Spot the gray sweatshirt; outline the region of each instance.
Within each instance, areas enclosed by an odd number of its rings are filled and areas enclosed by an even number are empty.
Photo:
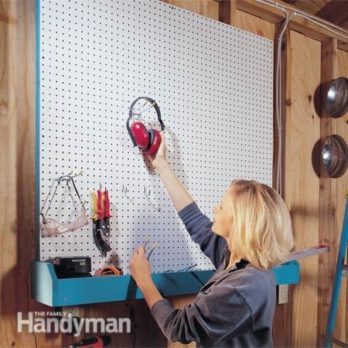
[[[180,211],[179,215],[192,238],[200,247],[203,253],[210,258],[216,269],[215,273],[200,290],[194,302],[180,309],[175,309],[166,298],[158,301],[151,307],[151,313],[167,339],[184,343],[197,342],[197,347],[272,347],[272,324],[276,302],[276,285],[272,270],[261,270],[251,266],[247,261],[242,260],[233,268],[225,269],[228,264],[230,254],[225,239],[214,234],[211,230],[212,222],[200,211],[195,202],[193,202]]]

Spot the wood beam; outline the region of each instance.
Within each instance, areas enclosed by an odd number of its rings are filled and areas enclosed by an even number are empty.
[[[323,244],[329,245],[331,252],[319,256],[318,289],[318,342],[321,347],[322,337],[325,332],[331,297],[331,288],[335,270],[338,234],[339,233],[337,224],[336,215],[337,205],[342,202],[337,202],[337,181],[329,177],[321,165],[320,172],[320,178],[319,182],[320,188],[319,213],[319,241]],[[321,79],[320,138],[323,139],[328,136],[336,133],[336,129],[337,121],[329,115],[326,109],[326,97],[327,87],[332,80],[337,76],[337,42],[334,38],[321,43]]]
[[[291,214],[296,250],[319,244],[319,180],[312,167],[311,162],[313,147],[320,137],[320,120],[315,112],[313,100],[315,90],[320,83],[320,43],[291,30],[288,41],[289,54],[287,62],[287,72],[288,82],[285,102],[286,106],[285,127],[286,134],[285,143],[285,201]],[[318,347],[317,340],[318,278],[318,257],[309,257],[301,261],[301,282],[292,288],[291,309],[291,343],[281,347]]]
[[[231,1],[229,0],[221,0],[223,1],[219,1],[219,21],[224,23],[227,24],[231,25],[230,11],[231,5]]]
[[[338,306],[334,336],[336,338],[344,342],[348,342],[348,306],[347,308],[348,300],[348,277],[343,278],[340,294],[340,298]],[[342,232],[343,219],[345,207],[345,192],[348,186],[348,175],[344,175],[337,179],[337,208],[336,216],[338,231]],[[336,77],[343,76],[348,76],[348,53],[338,50],[337,53],[337,72]],[[348,139],[348,129],[347,125],[348,117],[348,113],[346,115],[336,120],[337,122],[336,128],[337,134],[341,135],[344,139]],[[346,258],[346,264],[348,261]]]
[[[230,24],[232,25],[236,25],[235,24],[237,20],[237,0],[229,0],[231,1],[230,12],[230,16],[231,20]]]
[[[336,25],[340,25],[346,21],[348,21],[348,3],[347,1],[337,0],[332,0],[319,10],[315,15],[335,24]]]
[[[223,23],[235,26],[236,25],[237,13],[237,4],[236,0],[220,0],[219,3],[219,21],[223,22]]]
[[[276,184],[276,176],[278,161],[281,161],[282,172],[285,173],[285,137],[286,135],[285,122],[287,110],[286,105],[286,100],[290,95],[291,78],[290,71],[290,47],[288,43],[290,31],[286,30],[281,43],[276,39],[281,29],[281,25],[280,23],[275,26],[274,49],[274,76],[276,76],[277,49],[277,45],[281,44],[281,83],[281,106],[280,110],[281,114],[281,124],[277,126],[281,129],[276,129],[276,104],[275,84],[274,87],[274,134],[273,139],[274,143],[273,164],[273,188]],[[292,331],[292,290],[290,287],[289,292],[289,300],[288,304],[277,304],[273,324],[273,341],[274,347],[290,347],[292,344],[292,338],[290,334]],[[285,176],[283,175],[281,179],[283,186],[283,190],[281,194],[284,198]],[[282,141],[282,153],[279,155],[279,142]],[[281,132],[281,137],[279,136],[279,132]]]
[[[320,19],[328,24],[331,28],[335,28],[338,32],[336,33],[302,17],[298,16],[293,16],[290,23],[290,29],[301,33],[306,36],[322,42],[327,40],[333,38],[338,40],[338,47],[343,50],[348,51],[348,35],[343,32],[341,28],[333,24],[322,19]],[[285,13],[279,9],[264,3],[259,2],[255,0],[237,0],[237,9],[240,10],[274,23],[277,23],[285,19]],[[298,10],[296,7],[284,2],[278,1],[278,3],[285,5],[290,11],[294,11]]]

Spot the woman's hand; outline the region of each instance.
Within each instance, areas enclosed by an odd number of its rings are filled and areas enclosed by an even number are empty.
[[[134,253],[130,262],[130,269],[131,275],[134,279],[138,287],[142,292],[150,310],[155,303],[163,298],[152,280],[151,275],[151,266],[149,262],[146,257],[145,252],[144,246],[140,246]]]
[[[153,167],[156,169],[160,169],[161,167],[162,166],[167,164],[167,147],[165,141],[164,133],[162,131],[160,132],[161,138],[161,143],[157,152],[155,156],[153,157],[148,156],[148,158],[151,162]]]
[[[131,275],[134,279],[140,289],[148,284],[152,282],[151,273],[151,265],[149,261],[147,259],[145,254],[145,250],[143,246],[142,246],[137,249],[134,252],[130,262],[130,271]]]

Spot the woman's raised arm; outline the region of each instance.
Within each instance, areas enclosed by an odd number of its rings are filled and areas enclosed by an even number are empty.
[[[157,153],[155,157],[151,159],[152,164],[159,174],[162,181],[177,212],[178,212],[184,208],[188,205],[193,202],[193,199],[181,182],[178,179],[168,163],[166,155],[167,151],[165,140],[163,133],[161,131],[161,144]]]

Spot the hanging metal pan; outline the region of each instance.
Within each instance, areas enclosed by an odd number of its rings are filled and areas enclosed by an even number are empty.
[[[340,135],[335,134],[328,137],[324,139],[324,142],[322,147],[321,158],[323,165],[327,173],[330,177],[337,178],[341,176],[346,172],[348,165],[348,147],[344,139]]]
[[[326,105],[328,113],[333,117],[336,118],[343,116],[348,110],[348,79],[344,77],[339,77],[331,82],[329,86],[326,98]]]

